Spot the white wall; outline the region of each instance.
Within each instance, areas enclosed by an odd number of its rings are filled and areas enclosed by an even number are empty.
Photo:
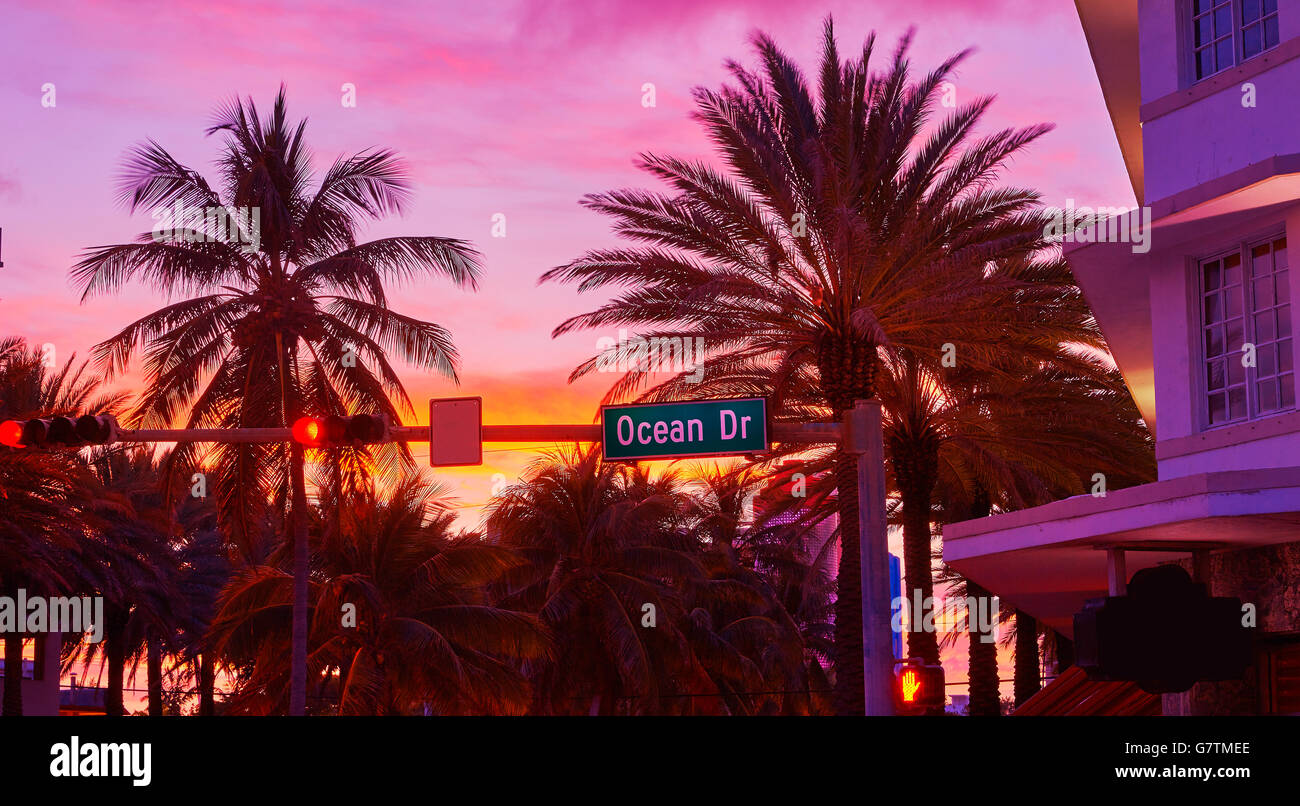
[[[1243,107],[1241,83],[1233,79],[1221,91],[1143,123],[1143,151],[1146,199],[1153,202],[1278,154],[1300,153],[1300,105],[1296,98],[1300,82],[1300,59],[1293,59],[1248,79],[1255,87],[1256,107]],[[1141,96],[1145,104],[1188,89],[1187,77],[1180,77],[1181,39],[1189,35],[1178,23],[1177,7],[1191,0],[1141,0],[1139,7]],[[1280,48],[1300,36],[1300,0],[1279,0]]]
[[[1287,231],[1292,301],[1300,298],[1300,271],[1293,256],[1300,247],[1300,204],[1284,211],[1258,215],[1233,224],[1201,227],[1195,238],[1161,248],[1161,238],[1153,238],[1153,247],[1147,258],[1152,312],[1152,342],[1159,439],[1162,443],[1205,433],[1202,404],[1199,292],[1193,267],[1197,260],[1235,246],[1242,240],[1273,232],[1280,225]],[[1165,459],[1160,462],[1159,477],[1163,479],[1213,471],[1300,465],[1300,431]],[[1292,311],[1293,333],[1300,324],[1296,306]]]

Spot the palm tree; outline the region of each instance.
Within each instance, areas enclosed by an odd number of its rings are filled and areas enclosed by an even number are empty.
[[[205,497],[186,496],[179,504],[175,519],[177,527],[174,544],[180,571],[177,582],[187,616],[180,625],[178,663],[189,668],[190,678],[197,682],[198,696],[197,712],[201,717],[215,714],[215,690],[218,665],[215,653],[206,641],[220,592],[229,581],[231,566],[228,559],[230,553],[218,527],[215,506]]]
[[[534,463],[521,482],[506,489],[489,504],[486,526],[489,539],[518,553],[528,564],[509,572],[496,594],[499,605],[537,613],[556,641],[553,660],[525,666],[535,689],[534,710],[544,713],[665,713],[685,694],[720,694],[691,651],[683,629],[689,612],[681,584],[705,581],[706,573],[699,561],[695,538],[686,533],[687,511],[680,474],[671,471],[652,481],[641,468],[601,462],[599,449],[574,447],[546,454]]]
[[[114,446],[93,451],[88,464],[95,478],[94,499],[115,503],[112,509],[100,512],[85,542],[85,557],[104,600],[105,624],[104,642],[81,646],[82,666],[89,667],[97,658],[107,661],[106,713],[111,716],[124,715],[123,684],[135,678],[141,660],[145,660],[149,715],[163,715],[163,655],[178,650],[180,630],[190,621],[189,600],[181,586],[184,570],[177,540],[175,505],[167,504],[162,462],[148,449]]]
[[[1093,472],[1113,475],[1115,484],[1133,483],[1154,465],[1149,436],[1126,393],[1120,373],[1099,357],[1078,354],[1078,344],[1103,345],[1079,293],[1063,266],[1056,280],[1039,279],[1039,289],[1054,288],[1073,299],[1068,316],[1075,324],[1076,338],[1048,361],[1009,356],[993,372],[955,368],[937,376],[904,350],[882,372],[881,397],[886,410],[885,443],[903,520],[905,572],[909,589],[921,589],[923,598],[932,595],[931,542],[936,490],[958,520],[986,515],[990,489],[1006,509],[1082,492]],[[909,654],[938,663],[934,634],[914,631],[908,633]],[[1057,332],[1071,328],[1071,322],[1057,320]]]
[[[809,626],[824,627],[822,607],[813,613],[814,601],[824,605],[825,599],[813,596],[814,561],[798,551],[799,540],[785,528],[768,526],[751,504],[767,482],[760,466],[741,464],[728,468],[714,465],[698,468],[693,474],[702,491],[690,497],[692,524],[690,529],[704,547],[699,559],[707,574],[704,581],[687,587],[691,615],[687,631],[694,650],[717,687],[725,694],[728,713],[818,714],[827,711],[822,668],[816,652],[805,640],[805,629],[815,640],[820,635]]]
[[[586,197],[584,204],[616,219],[615,230],[643,246],[592,251],[543,275],[543,279],[576,282],[584,291],[613,284],[625,288],[610,303],[560,324],[555,335],[576,329],[639,325],[649,330],[641,335],[701,337],[710,354],[702,366],[705,378],[750,370],[768,377],[778,412],[788,386],[803,375],[814,377],[822,410],[838,421],[857,400],[876,396],[881,357],[903,348],[937,371],[946,344],[955,345],[965,366],[983,367],[1008,350],[1034,356],[1065,339],[1044,326],[1027,333],[1016,326],[1033,320],[1032,305],[1019,312],[1005,305],[1027,281],[1012,272],[987,272],[990,262],[1026,258],[1043,250],[1045,218],[1032,191],[994,186],[1002,163],[1051,128],[1046,126],[1000,131],[974,141],[972,133],[992,99],[977,98],[931,126],[944,83],[967,54],[952,57],[918,80],[911,79],[905,37],[884,71],[873,71],[874,37],[867,40],[860,57],[842,60],[828,19],[816,95],[800,69],[765,35],[756,35],[761,72],[729,64],[736,86],[695,90],[696,117],[722,153],[724,172],[703,163],[645,154],[640,166],[673,188],[673,195],[625,189]],[[841,452],[835,459],[842,550],[835,618],[837,711],[863,713],[860,567],[854,456]],[[645,382],[647,373],[633,370],[610,391],[611,398],[629,394]],[[575,369],[574,377],[590,372],[610,358],[601,354]],[[1004,298],[1001,309],[987,304],[995,290]]]
[[[19,588],[29,588],[47,595],[60,595],[86,589],[86,580],[79,570],[89,567],[78,559],[83,547],[82,537],[92,517],[88,507],[90,479],[77,454],[70,452],[17,449],[0,446],[0,592],[13,597]],[[0,339],[0,421],[45,416],[112,413],[124,398],[119,394],[100,394],[98,379],[87,374],[87,363],[76,364],[74,355],[60,368],[48,367],[42,353],[29,349],[21,338]],[[5,641],[4,715],[22,715],[22,634],[9,632]]]
[[[1016,608],[1013,612],[1014,626],[1014,645],[1013,696],[1014,704],[1016,708],[1042,688],[1042,684],[1040,672],[1039,633],[1038,625],[1033,616]]]
[[[534,616],[490,605],[485,599],[485,587],[523,562],[515,553],[451,531],[454,517],[440,486],[412,473],[381,494],[372,485],[362,494],[328,502],[328,508],[343,507],[336,531],[323,510],[316,513],[311,667],[316,691],[334,690],[331,701],[341,714],[522,714],[529,703],[528,685],[515,664],[543,659],[549,651],[547,636]],[[292,581],[275,566],[261,566],[238,573],[224,592],[210,633],[213,650],[248,670],[229,703],[235,712],[272,712],[284,695],[289,670],[284,662],[290,637],[286,609],[291,599]]]
[[[143,349],[146,389],[132,415],[139,425],[202,427],[288,426],[304,413],[379,412],[395,420],[414,409],[387,355],[391,351],[410,364],[455,378],[458,355],[446,329],[396,312],[389,308],[384,282],[440,273],[461,287],[476,288],[479,255],[462,240],[429,236],[388,238],[357,244],[358,221],[402,212],[411,194],[407,172],[392,150],[374,149],[337,159],[315,184],[304,137],[306,121],[290,124],[282,85],[270,115],[262,120],[251,98],[222,107],[207,133],[224,135],[217,189],[152,140],[131,150],[121,182],[120,200],[132,211],[178,205],[210,213],[198,225],[142,235],[139,242],[90,248],[71,272],[85,299],[140,279],[165,294],[185,296],[133,323],[96,347],[94,355],[109,377],[125,369],[133,355]],[[288,541],[293,544],[295,627],[292,714],[304,713],[306,690],[307,579],[306,498],[302,447],[218,444],[213,460],[223,524],[246,558],[262,553],[254,544],[268,501],[285,514]],[[260,229],[251,246],[232,243],[216,210],[244,211]],[[172,455],[175,465],[196,467],[194,448],[182,447]]]
[[[1115,367],[1099,356],[1064,349],[1054,363],[1016,366],[1020,359],[1009,356],[1000,375],[955,374],[943,388],[917,383],[900,373],[891,391],[898,400],[890,409],[903,415],[890,431],[893,463],[931,467],[930,486],[936,493],[936,521],[964,520],[1047,502],[1088,490],[1095,473],[1103,473],[1109,487],[1118,488],[1150,480],[1156,472],[1151,438]],[[997,715],[1000,711],[996,649],[971,625],[969,650],[970,714]],[[946,568],[942,579],[958,598],[990,596],[990,592]],[[1037,630],[1031,642],[1019,639],[1017,657],[1018,679],[1028,675],[1022,665],[1029,664],[1037,677]],[[1016,618],[1018,633],[1027,619]]]
[[[791,616],[761,560],[761,530],[745,518],[745,503],[763,479],[742,466],[731,470],[701,469],[692,475],[674,468],[652,477],[644,467],[603,463],[596,448],[558,450],[535,463],[521,482],[507,489],[491,503],[487,523],[489,538],[528,559],[528,564],[511,571],[495,591],[498,603],[537,613],[555,638],[554,660],[525,666],[535,689],[534,711],[541,713],[765,714],[822,712],[820,667],[811,661],[798,622]]]

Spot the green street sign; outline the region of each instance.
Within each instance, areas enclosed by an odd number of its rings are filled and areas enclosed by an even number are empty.
[[[606,460],[665,459],[730,455],[763,451],[769,448],[766,405],[764,398],[750,398],[649,404],[610,405],[601,408],[603,456]]]

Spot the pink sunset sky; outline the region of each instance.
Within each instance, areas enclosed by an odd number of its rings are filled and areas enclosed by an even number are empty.
[[[437,280],[389,290],[396,310],[449,326],[462,353],[461,386],[409,369],[404,380],[419,410],[430,396],[483,395],[488,423],[591,422],[610,375],[570,386],[565,378],[607,332],[550,337],[560,321],[601,302],[564,286],[535,284],[540,273],[589,249],[614,243],[605,220],[577,205],[584,193],[653,184],[632,166],[640,151],[708,158],[709,146],[689,116],[691,87],[720,85],[728,57],[753,65],[752,32],[766,31],[809,70],[815,70],[822,20],[832,13],[843,53],[852,52],[875,29],[886,55],[909,25],[917,28],[912,60],[918,73],[966,46],[978,49],[958,73],[957,101],[997,94],[984,130],[1051,121],[1058,128],[1013,163],[1007,181],[1039,189],[1047,204],[1128,206],[1134,203],[1072,2],[936,0],[792,3],[785,0],[613,2],[344,3],[194,2],[77,3],[10,0],[0,30],[0,107],[6,112],[0,140],[0,211],[4,268],[0,270],[0,333],[55,345],[58,361],[87,349],[162,302],[152,291],[140,287],[80,304],[67,271],[85,247],[127,241],[154,225],[147,211],[132,216],[114,203],[116,177],[126,148],[151,137],[183,162],[210,176],[219,141],[202,135],[215,107],[238,93],[268,108],[280,82],[287,84],[291,118],[309,117],[307,137],[322,168],[339,155],[378,145],[394,148],[407,159],[414,178],[414,199],[407,216],[374,223],[364,237],[410,234],[455,236],[475,242],[487,269],[478,293],[460,292]],[[446,475],[470,513],[487,498],[495,473],[513,481],[533,454],[490,444],[483,467]],[[345,82],[356,86],[356,108],[340,103]],[[506,215],[506,238],[491,237],[496,213]],[[656,106],[643,107],[643,84],[655,86]],[[55,85],[55,107],[42,106],[45,84]]]
[[[487,273],[478,294],[457,291],[437,280],[392,290],[397,310],[449,326],[463,355],[462,386],[412,370],[404,378],[414,400],[457,394],[484,395],[486,422],[590,422],[610,375],[570,387],[565,377],[605,334],[589,332],[550,339],[555,324],[600,302],[561,285],[536,286],[539,273],[613,239],[605,221],[577,205],[583,193],[651,184],[632,164],[642,150],[707,158],[710,149],[689,114],[691,87],[720,85],[728,57],[752,64],[751,34],[761,28],[813,70],[823,18],[833,13],[843,52],[851,52],[874,28],[887,52],[909,25],[918,27],[913,53],[918,72],[966,46],[978,48],[959,73],[957,100],[997,94],[986,128],[1052,121],[1059,128],[1014,162],[1007,180],[1039,189],[1048,203],[1132,204],[1132,196],[1071,2],[920,0],[913,2],[605,2],[309,4],[156,2],[76,4],[19,1],[8,5],[0,38],[0,107],[6,111],[0,150],[0,226],[4,231],[4,269],[0,269],[0,332],[55,345],[59,361],[105,338],[161,302],[143,287],[80,304],[66,276],[84,247],[127,241],[154,225],[147,211],[131,216],[114,202],[114,182],[126,147],[151,137],[185,163],[209,175],[219,140],[202,135],[215,107],[237,93],[268,107],[280,82],[288,86],[291,117],[309,117],[308,136],[318,164],[375,145],[393,147],[409,161],[416,193],[408,215],[372,224],[366,237],[430,233],[472,240],[484,255]],[[488,453],[484,469],[457,478],[464,502],[484,501],[494,472],[515,478],[528,454],[517,451]],[[491,237],[492,217],[506,215],[506,238]],[[341,86],[356,86],[356,108],[343,107]],[[641,105],[645,83],[655,85],[655,107]],[[46,83],[55,85],[55,107],[41,106]]]

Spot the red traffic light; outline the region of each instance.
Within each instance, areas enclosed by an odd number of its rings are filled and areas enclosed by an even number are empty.
[[[319,448],[330,448],[387,442],[389,438],[388,422],[383,416],[360,414],[348,416],[331,415],[327,417],[304,417],[297,420],[292,429],[293,439],[306,447]]]
[[[943,667],[923,665],[919,659],[908,659],[896,667],[894,678],[894,694],[897,713],[903,714],[918,714],[932,708],[942,708],[946,704],[945,681]]]
[[[22,448],[27,446],[22,441],[23,427],[23,423],[15,420],[7,420],[0,424],[0,443],[13,448]]]
[[[79,417],[61,416],[24,420],[10,420],[0,424],[0,443],[15,448],[74,448],[90,445],[102,445],[114,442],[118,434],[118,425],[112,415],[83,415]]]
[[[304,417],[297,420],[292,427],[292,436],[295,441],[309,447],[319,447],[323,444],[324,430],[324,423],[320,418]]]

